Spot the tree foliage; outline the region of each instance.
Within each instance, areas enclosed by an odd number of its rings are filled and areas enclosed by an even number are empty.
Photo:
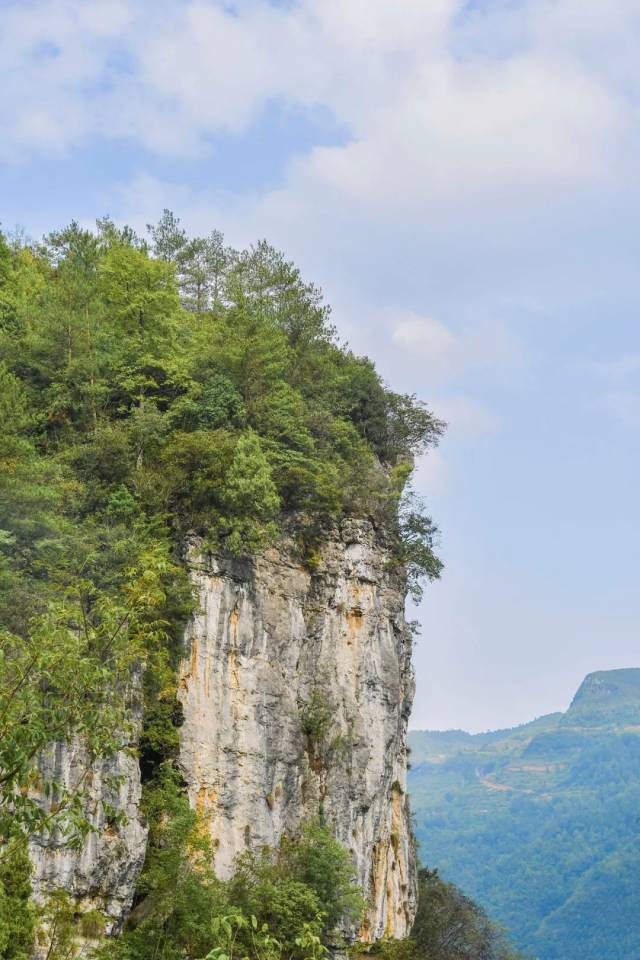
[[[640,847],[638,829],[640,802],[640,670],[621,670],[596,674],[593,686],[585,682],[567,713],[550,715],[513,729],[481,734],[411,732],[414,765],[409,777],[417,835],[444,875],[459,885],[510,930],[520,949],[542,960],[611,960],[634,955],[640,943],[640,888],[637,881]]]
[[[322,532],[348,514],[373,521],[401,578],[407,571],[411,584],[438,575],[433,526],[420,508],[408,523],[400,507],[413,456],[438,441],[443,425],[417,399],[389,391],[371,364],[338,342],[321,292],[264,240],[244,252],[230,249],[219,232],[190,239],[169,210],[144,239],[104,218],[92,232],[74,223],[36,243],[0,241],[0,644],[0,867],[33,832],[54,831],[58,842],[75,842],[89,826],[83,813],[82,786],[52,783],[41,759],[49,741],[83,738],[88,764],[126,744],[132,703],[145,700],[140,763],[151,793],[158,785],[158,771],[175,759],[180,718],[174,677],[184,625],[194,606],[182,557],[185,538],[197,534],[210,549],[243,556],[264,548],[284,531],[295,534],[301,561],[311,563]],[[347,866],[319,833],[278,852],[270,866],[254,864],[253,883],[267,866],[285,879],[283,859],[299,887],[289,891],[297,912],[286,931],[276,907],[264,921],[281,948],[300,955],[299,937],[313,953],[313,940],[349,908]],[[182,853],[173,864],[187,928],[199,898],[221,897],[219,886],[202,884]],[[144,876],[154,903],[162,899],[153,877],[170,876],[171,837],[164,837]],[[196,842],[185,809],[170,820],[188,847]],[[0,918],[12,913],[6,897],[23,897],[1,880]],[[193,956],[212,948],[195,930]],[[312,872],[331,878],[332,891],[317,888]],[[59,901],[59,931],[68,930],[67,906]],[[247,899],[243,917],[261,913]],[[153,920],[166,929],[167,917],[155,911]]]
[[[190,240],[172,213],[165,211],[158,225],[150,228],[151,248],[130,230],[101,219],[94,233],[73,223],[38,245],[0,244],[0,286],[5,320],[0,326],[0,404],[4,407],[2,527],[6,545],[13,544],[17,562],[5,566],[4,580],[16,576],[49,580],[55,563],[35,555],[43,542],[63,544],[82,519],[85,528],[75,539],[79,547],[91,522],[96,537],[105,534],[107,501],[127,495],[142,521],[172,517],[172,536],[194,530],[232,552],[251,552],[275,536],[280,520],[294,513],[303,552],[325,524],[347,513],[371,518],[395,537],[398,563],[406,562],[411,583],[440,572],[433,553],[433,527],[421,507],[399,523],[397,507],[413,456],[438,440],[443,425],[416,398],[388,391],[368,359],[357,357],[337,342],[318,288],[305,282],[296,268],[264,241],[240,254],[225,246],[220,233]],[[24,589],[12,617],[27,617],[39,604],[29,603]]]
[[[402,940],[383,940],[372,944],[355,943],[350,952],[354,958],[365,954],[377,960],[523,960],[520,954],[514,951],[501,928],[491,921],[482,909],[453,884],[446,882],[439,876],[438,871],[421,868],[419,872],[418,893],[418,910],[410,936]]]
[[[489,919],[482,909],[453,885],[442,880],[436,871],[421,869],[419,875],[419,906],[411,937],[415,945],[415,955],[418,960],[517,960],[517,956],[505,939],[503,933]]]
[[[211,866],[214,854],[206,827],[185,797],[179,777],[168,763],[159,768],[152,787],[146,791],[145,810],[151,827],[145,866],[138,886],[137,899],[122,936],[104,947],[102,956],[117,960],[152,960],[160,954],[166,960],[196,960],[207,955],[221,960],[222,956],[264,960],[265,955],[277,960],[319,960],[326,952],[323,945],[332,940],[337,921],[358,918],[364,905],[354,879],[350,856],[323,826],[315,822],[303,824],[298,836],[284,839],[278,848],[246,853],[238,858],[234,875],[227,883],[217,879]]]
[[[30,865],[24,840],[20,837],[13,837],[5,847],[4,854],[0,860],[0,956],[5,960],[30,960],[33,940],[36,928],[36,910],[31,902]]]

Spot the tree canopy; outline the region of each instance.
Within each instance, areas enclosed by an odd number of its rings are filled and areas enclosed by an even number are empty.
[[[83,738],[89,764],[128,743],[132,703],[144,701],[140,754],[147,806],[168,795],[163,770],[173,768],[178,743],[175,671],[185,622],[194,607],[183,556],[185,538],[197,533],[211,551],[250,556],[284,533],[296,542],[301,561],[310,563],[326,529],[346,515],[370,519],[389,548],[390,561],[414,590],[441,569],[434,552],[435,529],[421,505],[406,498],[413,457],[438,441],[443,425],[421,401],[388,389],[371,363],[339,342],[321,293],[284,256],[263,241],[242,252],[228,247],[219,231],[190,239],[173,213],[165,211],[146,239],[104,217],[92,231],[73,223],[36,243],[0,236],[0,730],[0,955],[21,958],[33,930],[25,841],[36,832],[55,832],[57,842],[76,842],[90,826],[83,817],[82,790],[49,781],[39,759],[49,742]],[[258,912],[250,893],[292,870],[289,893],[296,907],[297,938],[274,904],[270,932],[290,952],[320,950],[318,937],[354,906],[347,863],[328,837],[311,831],[302,845],[283,848],[271,863],[245,862],[244,920]],[[74,924],[73,912],[62,896],[53,907],[61,945]],[[144,882],[152,885],[156,863],[153,844]],[[330,886],[315,889],[315,872]]]

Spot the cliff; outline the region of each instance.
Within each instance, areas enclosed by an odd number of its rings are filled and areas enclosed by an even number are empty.
[[[80,846],[70,845],[66,837],[56,834],[32,838],[29,850],[33,866],[32,883],[36,900],[42,903],[50,893],[62,889],[69,894],[81,912],[98,909],[105,917],[105,928],[108,933],[119,931],[131,906],[138,877],[144,863],[147,832],[140,810],[141,788],[140,770],[134,746],[89,766],[83,744],[77,740],[69,744],[56,743],[40,760],[40,768],[44,778],[69,790],[77,789],[79,784],[84,785],[85,793],[83,814],[92,828]]]
[[[336,926],[367,939],[406,934],[415,910],[415,885],[405,789],[405,731],[412,698],[411,637],[403,616],[404,593],[440,576],[436,526],[409,486],[413,460],[438,443],[445,426],[418,397],[390,389],[367,357],[358,356],[340,341],[321,293],[283,254],[262,241],[242,251],[225,245],[220,233],[190,238],[167,209],[147,240],[103,217],[94,233],[73,223],[37,244],[0,241],[0,298],[9,310],[0,330],[0,402],[7,413],[1,446],[0,546],[1,700],[5,706],[0,739],[0,840],[9,840],[24,881],[13,883],[5,913],[21,910],[23,942],[34,939],[25,841],[31,846],[35,895],[41,901],[60,886],[71,897],[56,897],[77,939],[103,928],[122,934],[112,953],[138,960],[203,956],[224,944],[225,930],[210,925],[229,906],[271,930],[287,956],[306,957],[305,937],[334,945]],[[69,804],[82,804],[93,829],[76,849],[61,835],[33,835],[66,819]],[[136,732],[121,745],[132,672],[138,676],[144,708]],[[269,859],[272,887],[287,909],[268,904],[257,877]],[[277,843],[268,857],[244,856],[241,870],[225,883],[238,853]],[[350,929],[362,913],[350,861],[369,906],[363,929]],[[247,933],[243,956],[262,955]],[[309,541],[305,566],[293,546]],[[194,301],[192,284],[197,272],[202,295]]]
[[[322,814],[354,856],[358,877],[370,905],[364,937],[406,936],[415,912],[415,885],[406,796],[406,727],[412,701],[411,636],[404,619],[403,587],[387,572],[388,558],[368,523],[347,521],[325,545],[313,574],[298,564],[287,550],[272,551],[251,564],[207,560],[193,563],[202,609],[188,633],[189,654],[183,663],[180,695],[184,712],[181,759],[192,803],[205,815],[216,849],[216,868],[223,877],[230,872],[234,857],[248,845],[275,845],[283,832],[294,833],[301,819]]]
[[[406,791],[406,728],[412,701],[411,634],[404,618],[404,580],[391,570],[388,553],[369,522],[345,520],[323,544],[313,572],[300,565],[286,541],[251,561],[204,556],[193,542],[188,563],[199,594],[199,611],[187,630],[178,693],[184,713],[179,762],[193,807],[200,812],[214,842],[216,871],[223,878],[230,874],[235,856],[246,848],[276,844],[283,834],[293,835],[303,819],[321,816],[351,853],[368,906],[363,930],[349,932],[367,939],[406,936],[415,914],[416,885]],[[91,772],[88,815],[97,828],[76,851],[51,843],[32,844],[37,896],[60,886],[87,907],[99,907],[106,913],[110,930],[118,930],[128,913],[144,857],[146,830],[139,813],[140,770],[133,752],[125,751]],[[48,762],[56,765],[56,779],[69,782],[82,764],[81,747],[57,747]],[[107,803],[125,816],[121,824],[107,813]]]

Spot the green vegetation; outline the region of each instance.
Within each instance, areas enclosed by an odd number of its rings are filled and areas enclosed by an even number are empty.
[[[140,756],[152,840],[130,928],[112,949],[128,958],[230,956],[229,935],[247,956],[320,956],[338,918],[358,910],[345,852],[316,824],[262,859],[242,861],[233,887],[222,887],[207,871],[204,843],[173,770],[180,720],[175,674],[183,630],[194,604],[183,560],[185,539],[198,534],[210,550],[250,556],[283,533],[295,539],[301,560],[313,568],[324,531],[346,515],[371,519],[389,549],[390,563],[415,591],[441,569],[433,550],[435,528],[408,488],[412,457],[437,441],[444,427],[419,401],[386,388],[371,363],[339,343],[319,291],[264,241],[242,253],[226,248],[220,233],[190,240],[167,210],[147,241],[105,219],[93,233],[74,224],[36,244],[0,238],[0,623],[0,957],[21,959],[34,933],[24,839],[47,830],[60,843],[78,843],[90,827],[83,816],[83,777],[67,787],[52,781],[42,760],[49,742],[80,736],[87,746],[86,766],[129,742],[131,706],[145,701]],[[49,958],[69,956],[79,922],[97,930],[94,917],[78,918],[62,893],[48,907]]]
[[[96,234],[72,225],[38,245],[9,244],[0,235],[0,405],[4,429],[0,449],[0,616],[7,629],[1,639],[0,779],[5,807],[28,806],[31,820],[39,813],[30,800],[21,801],[37,755],[48,738],[95,730],[93,751],[114,749],[107,732],[121,729],[109,690],[121,688],[132,662],[154,660],[145,677],[148,710],[145,733],[146,760],[159,760],[171,749],[171,671],[190,598],[179,559],[185,534],[200,533],[210,548],[247,555],[264,546],[283,528],[296,532],[302,556],[310,555],[324,527],[346,513],[370,517],[387,531],[399,566],[406,561],[413,582],[438,575],[439,565],[432,552],[434,529],[425,516],[422,535],[403,538],[401,498],[408,476],[407,458],[437,440],[443,426],[414,398],[395,394],[383,386],[371,363],[337,344],[318,290],[302,280],[297,270],[264,242],[241,254],[224,248],[220,234],[190,242],[167,211],[152,231],[153,251],[131,231],[100,220]],[[47,699],[40,697],[41,676],[48,677]]]
[[[403,940],[388,940],[370,944],[356,943],[350,950],[351,956],[356,957],[363,954],[384,960],[520,960],[520,955],[513,950],[502,930],[488,918],[484,911],[452,884],[444,881],[435,870],[421,869],[419,873],[418,902],[418,911],[410,937]]]
[[[331,766],[345,757],[349,750],[350,736],[336,732],[334,723],[335,713],[335,705],[321,687],[316,687],[306,702],[302,703],[300,711],[301,729],[306,741],[307,755],[312,768],[322,774],[326,774]],[[322,783],[321,792],[325,789]]]
[[[517,954],[512,950],[503,933],[487,916],[483,910],[452,884],[442,880],[436,871],[421,869],[419,876],[419,909],[412,932],[412,938],[416,946],[416,956],[425,960],[517,960]]]
[[[51,894],[47,902],[39,912],[39,923],[36,939],[37,944],[48,960],[77,960],[91,953],[91,946],[98,947],[105,928],[104,918],[99,910],[93,908],[79,915],[74,901],[64,889],[58,889]]]
[[[596,672],[588,675],[576,694],[570,708],[563,721],[563,726],[610,726],[621,727],[625,725],[636,726],[640,725],[640,669],[631,668]]]
[[[438,440],[443,427],[417,399],[389,391],[370,362],[339,344],[318,290],[303,281],[297,269],[264,242],[243,253],[226,248],[220,233],[189,240],[168,211],[150,231],[151,244],[103,219],[92,233],[73,224],[36,245],[0,240],[0,618],[5,628],[0,638],[0,958],[26,960],[36,935],[49,960],[70,960],[90,948],[104,960],[319,960],[340,943],[339,925],[359,925],[364,907],[348,854],[320,821],[304,824],[297,837],[285,837],[277,849],[244,854],[227,884],[214,877],[209,836],[188,802],[175,765],[181,716],[176,697],[176,669],[183,629],[194,603],[183,561],[185,538],[197,534],[210,550],[250,556],[283,533],[296,540],[301,560],[313,570],[323,532],[345,515],[370,518],[388,547],[390,563],[417,596],[425,579],[439,576],[440,564],[434,553],[435,527],[408,486],[413,456]],[[56,892],[39,916],[31,903],[26,839],[37,831],[53,833],[58,843],[78,843],[90,827],[83,815],[83,781],[64,787],[48,779],[41,758],[49,742],[81,736],[87,747],[86,766],[129,742],[131,708],[142,698],[144,708],[140,758],[144,783],[143,806],[150,829],[147,857],[127,926],[119,937],[100,942],[105,922],[96,908],[81,914],[64,890]],[[390,960],[455,958],[507,960],[498,936],[482,912],[434,874],[423,873],[421,909],[414,940],[375,948]],[[331,706],[316,689],[300,711],[312,763],[334,762],[345,744],[331,733]]]
[[[348,854],[323,826],[315,822],[304,824],[297,838],[284,838],[277,850],[265,849],[256,853],[247,852],[239,858],[235,875],[227,884],[218,880],[211,869],[212,851],[206,830],[188,803],[175,772],[166,764],[159,772],[154,789],[146,793],[146,811],[151,828],[147,859],[138,889],[137,899],[123,935],[102,948],[100,956],[114,960],[151,960],[160,956],[165,960],[195,960],[206,955],[248,957],[263,960],[264,956],[294,958],[318,957],[324,954],[323,944],[336,941],[336,925],[341,921],[358,920],[364,908]]]
[[[492,915],[509,928],[521,950],[544,960],[617,960],[637,955],[640,943],[640,888],[638,884],[640,785],[640,669],[595,673],[586,678],[567,713],[551,715],[515,729],[471,736],[460,731],[410,734],[414,765],[409,778],[417,835],[446,878],[460,885]]]
[[[251,553],[273,538],[292,516],[302,553],[311,550],[323,527],[345,514],[370,517],[390,533],[398,560],[408,562],[413,580],[436,576],[440,567],[432,552],[434,528],[425,516],[418,532],[415,509],[398,509],[410,472],[409,459],[439,438],[442,426],[420,402],[386,389],[370,362],[338,344],[317,288],[304,282],[296,269],[264,242],[241,254],[224,248],[218,233],[207,240],[188,241],[168,212],[152,231],[153,250],[131,232],[103,219],[94,234],[74,224],[38,245],[9,244],[0,236],[0,399],[5,430],[2,441],[2,615],[16,633],[24,633],[31,618],[78,581],[88,585],[85,592],[118,588],[144,542],[178,543],[188,531],[203,535],[211,547],[234,553]],[[197,273],[197,296],[190,292]]]
[[[0,956],[5,960],[29,960],[31,947],[36,930],[36,912],[30,901],[31,890],[30,883],[30,866],[24,841],[20,838],[13,838],[6,846],[0,859]]]

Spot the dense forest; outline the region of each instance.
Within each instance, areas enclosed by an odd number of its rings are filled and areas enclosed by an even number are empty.
[[[640,848],[638,833],[640,798],[640,669],[595,673],[586,678],[567,713],[548,716],[515,729],[471,736],[458,730],[445,733],[411,732],[413,768],[409,779],[418,836],[446,878],[460,885],[495,917],[508,926],[521,950],[544,960],[614,960],[636,956],[640,939]]]
[[[299,837],[239,860],[234,878],[224,884],[212,874],[207,840],[186,798],[175,762],[180,721],[175,674],[186,622],[195,608],[185,563],[185,544],[195,536],[212,552],[248,557],[284,537],[296,547],[300,562],[313,570],[323,533],[344,515],[368,518],[386,543],[399,575],[417,596],[425,579],[439,576],[433,523],[409,488],[413,457],[438,440],[444,426],[416,398],[391,391],[369,362],[339,342],[320,294],[290,262],[263,241],[247,251],[233,251],[218,233],[190,239],[168,210],[144,239],[104,218],[92,232],[73,224],[38,243],[0,236],[0,624],[0,958],[26,960],[36,939],[48,960],[76,957],[79,939],[100,957],[127,960],[318,958],[336,943],[338,925],[357,922],[363,908],[348,855],[320,821],[306,823]],[[91,827],[84,815],[82,778],[70,788],[48,777],[40,760],[50,742],[82,737],[89,764],[127,744],[133,716],[143,718],[138,750],[143,778],[143,807],[150,829],[147,857],[128,924],[120,936],[103,943],[100,911],[79,914],[63,890],[38,910],[31,901],[26,843],[35,833],[54,835],[59,844],[78,844]],[[507,957],[509,951],[482,912],[434,874],[423,875],[421,917],[414,940],[373,949],[427,957]]]

